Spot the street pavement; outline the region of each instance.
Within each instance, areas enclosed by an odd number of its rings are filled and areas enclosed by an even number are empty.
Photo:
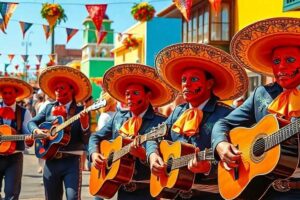
[[[23,169],[22,186],[21,191],[20,200],[43,200],[45,199],[44,190],[42,183],[42,174],[37,173],[38,165],[38,159],[35,157],[33,148],[31,148],[28,153],[30,154],[24,154],[24,164]],[[83,200],[90,200],[94,199],[89,193],[89,177],[90,173],[86,171],[83,171],[83,176],[81,198]],[[2,197],[4,196],[3,193],[3,187],[2,190]],[[65,196],[65,192],[64,195],[64,199],[66,199]]]

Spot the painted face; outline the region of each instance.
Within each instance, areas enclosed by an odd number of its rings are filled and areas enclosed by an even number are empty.
[[[56,84],[55,89],[56,100],[60,103],[64,105],[65,104],[71,101],[73,97],[73,88],[67,82],[61,81]]]
[[[149,101],[150,93],[148,92],[146,93],[144,88],[142,85],[138,84],[132,84],[128,86],[127,87],[125,93],[125,97],[127,105],[130,111],[134,113],[135,115],[139,115],[140,114],[147,109],[149,105]]]
[[[184,71],[181,78],[181,83],[183,96],[186,101],[190,103],[194,106],[198,106],[210,97],[214,81],[213,79],[207,79],[205,75],[204,71],[197,69],[189,69]]]
[[[10,106],[16,102],[17,94],[17,92],[15,88],[14,87],[6,86],[8,87],[3,87],[1,91],[2,96],[3,100],[4,103],[8,106]]]
[[[297,87],[300,83],[300,47],[279,47],[281,48],[277,48],[273,51],[272,60],[273,64],[272,66],[274,75],[278,84],[284,88],[288,89],[292,89]]]

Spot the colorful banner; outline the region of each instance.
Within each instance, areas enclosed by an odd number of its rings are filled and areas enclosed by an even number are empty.
[[[8,57],[10,62],[10,64],[15,56],[15,54],[9,54],[7,55]]]
[[[97,43],[97,45],[101,43],[107,34],[107,32],[105,31],[98,32],[96,29]]]
[[[66,28],[67,38],[67,44],[71,38],[78,32],[78,29]]]
[[[5,27],[3,19],[0,19],[0,28],[2,31],[2,32],[6,34],[5,29]]]
[[[48,56],[50,60],[51,61],[55,62],[56,60],[56,54],[49,54]]]
[[[36,57],[40,65],[42,59],[42,55],[36,55]]]
[[[19,66],[20,65],[15,65],[15,69],[18,70]]]
[[[23,40],[25,37],[25,35],[26,33],[32,25],[32,23],[22,22],[24,21],[19,21],[20,27],[21,25],[21,29],[23,36]]]
[[[102,26],[102,22],[105,15],[106,10],[107,6],[107,4],[87,4],[89,5],[85,5],[87,10],[89,14],[89,15],[93,21],[96,28],[96,30],[100,31]]]
[[[52,32],[51,31],[50,26],[46,25],[43,25],[43,27],[45,35],[47,41]]]
[[[4,21],[4,26],[6,30],[9,21],[18,4],[18,3],[1,2],[0,3],[0,11],[2,18]]]
[[[29,55],[21,55],[21,59],[22,58],[24,62],[27,62],[28,56]]]
[[[190,19],[190,15],[191,13],[192,1],[194,0],[174,0],[174,2],[176,6],[182,14],[186,20],[187,21],[191,20]]]
[[[218,15],[220,13],[222,0],[209,0],[210,3],[213,10],[215,11],[216,15]]]
[[[38,71],[40,68],[40,64],[36,64],[36,70]]]

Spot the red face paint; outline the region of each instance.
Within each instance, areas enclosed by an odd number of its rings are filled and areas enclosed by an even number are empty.
[[[183,96],[186,101],[192,104],[193,108],[198,106],[209,98],[211,94],[212,87],[214,82],[213,79],[207,79],[205,75],[204,71],[197,69],[188,69],[183,72],[181,80],[183,81],[181,83]]]
[[[132,84],[128,86],[127,87],[125,93],[125,99],[128,107],[130,111],[136,115],[138,115],[145,111],[148,108],[149,104],[149,97],[150,93],[146,93],[145,90],[145,89],[142,85],[138,84]]]
[[[4,105],[10,106],[16,102],[17,94],[16,88],[8,86],[7,87],[3,87],[1,91],[2,96],[3,100],[3,102],[6,104]]]
[[[55,90],[56,100],[60,103],[64,105],[71,101],[72,101],[73,95],[73,90],[71,86],[67,82],[61,81],[63,82],[58,82],[55,87]]]
[[[278,84],[284,88],[288,89],[292,89],[297,87],[300,83],[300,51],[300,47],[279,47],[281,48],[276,48],[273,52],[272,60],[273,64],[272,66],[274,75]]]

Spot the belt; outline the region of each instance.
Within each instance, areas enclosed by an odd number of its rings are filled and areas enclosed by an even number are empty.
[[[75,157],[79,157],[79,155],[67,153],[59,152],[57,152],[53,158],[54,159],[61,159]]]
[[[149,188],[149,184],[148,183],[144,183],[138,182],[140,183],[131,182],[127,184],[124,184],[123,186],[123,190],[127,192],[133,192],[137,190],[145,189]]]
[[[277,191],[282,192],[286,192],[292,189],[296,190],[300,190],[300,182],[299,180],[295,181],[297,180],[280,179],[279,179],[277,180],[275,180],[272,184],[273,188]]]

